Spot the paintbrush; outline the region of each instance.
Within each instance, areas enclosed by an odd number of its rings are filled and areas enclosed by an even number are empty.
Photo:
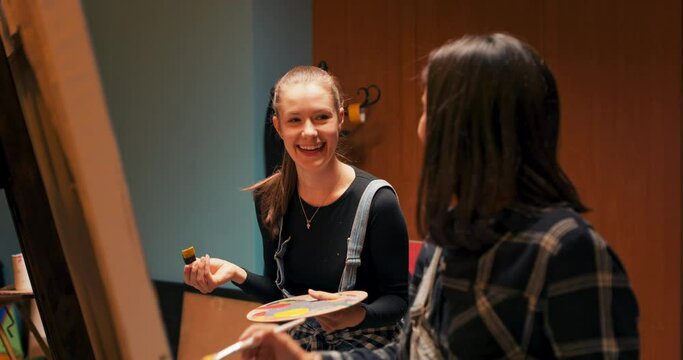
[[[257,345],[253,336],[244,340],[239,341],[233,344],[214,354],[210,354],[203,357],[202,360],[220,360],[237,352],[251,348]],[[302,324],[307,319],[301,318],[288,322],[284,323],[274,328],[273,331],[277,333],[287,331],[297,326]]]

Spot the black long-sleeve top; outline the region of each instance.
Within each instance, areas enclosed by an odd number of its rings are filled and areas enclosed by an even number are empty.
[[[368,183],[376,178],[365,171],[355,168],[356,177],[341,197],[331,204],[322,207],[315,213],[317,208],[303,202],[301,205],[296,191],[290,200],[283,221],[282,240],[291,236],[284,258],[285,289],[293,295],[305,294],[310,289],[337,292],[346,259],[347,242],[360,198]],[[382,188],[376,194],[372,203],[355,289],[366,291],[368,296],[363,305],[367,312],[365,320],[358,326],[362,328],[384,326],[398,321],[406,311],[408,298],[408,239],[406,223],[394,192],[388,188]],[[278,240],[272,238],[261,222],[259,204],[255,200],[257,217],[263,241],[264,274],[260,275],[247,271],[247,280],[239,288],[265,302],[273,301],[284,297],[275,284],[277,267],[274,258]],[[307,230],[302,205],[308,217],[315,215],[311,221],[311,227]]]

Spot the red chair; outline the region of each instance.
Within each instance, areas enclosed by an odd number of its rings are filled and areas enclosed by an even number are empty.
[[[409,243],[409,273],[412,275],[414,272],[415,264],[420,251],[422,246],[422,241],[414,240],[410,240]]]

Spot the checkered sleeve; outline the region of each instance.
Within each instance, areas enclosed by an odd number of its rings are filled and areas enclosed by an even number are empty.
[[[560,239],[559,245],[549,260],[546,277],[545,331],[558,358],[592,359],[597,358],[637,359],[639,354],[638,327],[638,309],[635,297],[623,267],[617,257],[599,235],[589,226],[584,223]]]

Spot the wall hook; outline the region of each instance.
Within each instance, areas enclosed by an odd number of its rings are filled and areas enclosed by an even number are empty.
[[[366,108],[378,102],[381,97],[381,89],[376,85],[372,84],[366,87],[361,87],[356,90],[358,95],[363,95],[363,101],[349,104],[346,108],[347,115],[350,123],[356,125],[364,123],[366,119]]]
[[[364,93],[364,100],[361,102],[360,107],[364,108],[372,105],[378,102],[381,97],[381,91],[379,87],[373,84],[366,87],[362,87],[357,90],[357,94]],[[370,89],[374,89],[376,93],[375,97],[371,99],[370,95]]]

